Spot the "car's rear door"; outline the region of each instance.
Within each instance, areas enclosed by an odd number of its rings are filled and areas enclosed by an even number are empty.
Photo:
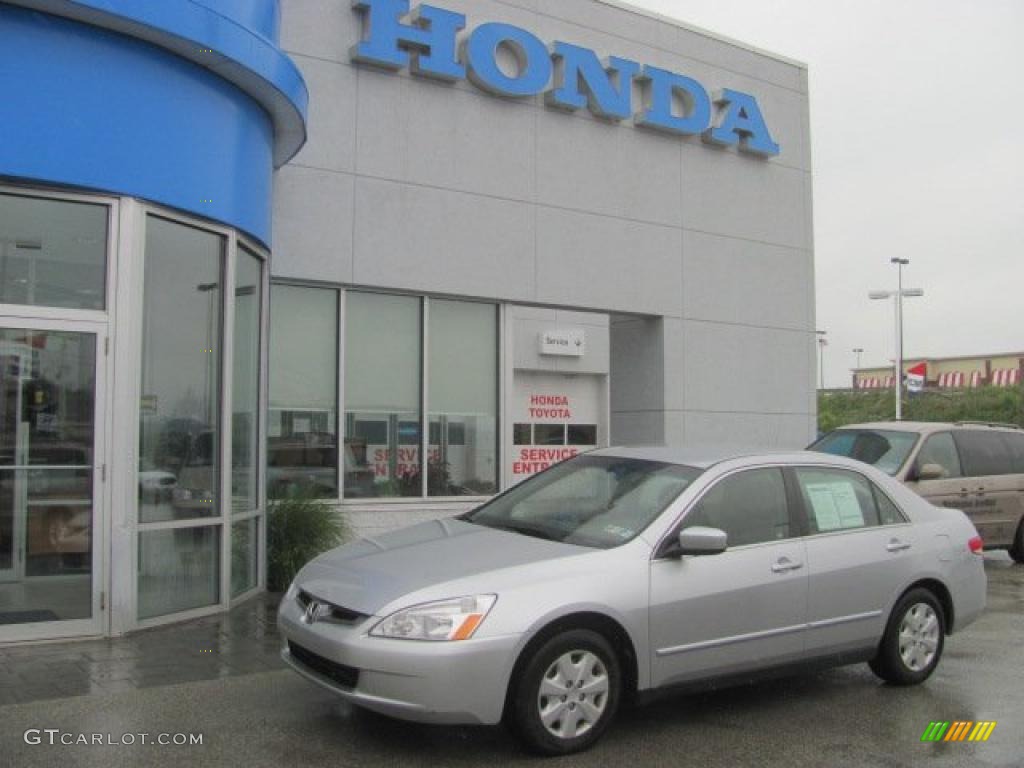
[[[914,528],[881,489],[860,473],[841,468],[810,466],[791,469],[807,528],[806,547],[809,582],[806,648],[808,657],[867,650],[875,646],[881,637],[887,617],[886,612],[897,590],[908,583],[915,567],[913,555],[920,544]]]
[[[969,500],[964,510],[969,516],[987,545],[1005,547],[1011,544],[1016,531],[1016,525],[1021,513],[1021,498],[1018,477],[1014,474],[1010,451],[1000,431],[981,429],[961,429],[954,433],[963,465]]]
[[[670,534],[674,537],[684,527],[707,526],[725,530],[730,545],[724,553],[709,556],[657,557],[652,561],[650,619],[652,685],[659,686],[740,672],[795,660],[802,656],[807,593],[807,573],[803,541],[789,506],[782,469],[775,467],[744,470],[722,478],[703,495]]]

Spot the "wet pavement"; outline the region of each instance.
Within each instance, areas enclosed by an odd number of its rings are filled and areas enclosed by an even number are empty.
[[[357,711],[277,664],[272,600],[262,599],[225,617],[136,635],[123,640],[10,649],[0,655],[0,695],[8,694],[8,680],[26,675],[46,688],[68,686],[67,694],[0,706],[0,766],[156,766],[184,764],[210,766],[460,766],[535,763],[503,729],[416,726]],[[875,766],[893,768],[924,766],[1024,766],[1024,567],[1013,565],[1004,553],[987,554],[989,609],[974,625],[948,639],[942,664],[926,685],[902,689],[884,686],[862,665],[705,694],[676,697],[624,712],[602,742],[586,754],[550,761],[550,765],[719,766]],[[921,734],[932,720],[990,720],[999,722],[987,743],[921,743]],[[56,739],[97,733],[118,743],[132,734],[133,745],[48,745],[48,734],[39,733],[40,744],[25,744],[25,729],[59,729]],[[202,745],[166,746],[140,743],[143,732],[153,741],[161,734],[202,734]]]

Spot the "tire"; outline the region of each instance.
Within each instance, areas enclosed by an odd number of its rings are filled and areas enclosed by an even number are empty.
[[[530,750],[543,755],[565,755],[588,749],[602,736],[613,720],[622,697],[622,674],[620,661],[607,639],[594,631],[581,629],[563,632],[546,641],[526,661],[510,699],[509,724]]]
[[[939,601],[929,589],[915,588],[906,593],[897,603],[893,610],[876,656],[869,664],[873,672],[888,683],[900,686],[916,685],[926,680],[937,666],[943,652],[946,621],[943,609]]]
[[[1010,557],[1018,564],[1024,564],[1024,519],[1019,523],[1013,543],[1009,550]]]

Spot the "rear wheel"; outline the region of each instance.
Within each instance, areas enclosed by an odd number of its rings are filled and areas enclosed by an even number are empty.
[[[622,677],[619,661],[609,642],[601,635],[590,630],[571,630],[553,637],[536,650],[527,662],[511,700],[511,724],[530,749],[544,755],[563,755],[586,750],[599,739],[614,718],[621,697]]]
[[[941,604],[932,592],[922,587],[910,591],[899,600],[893,611],[876,656],[869,664],[873,672],[888,683],[902,686],[919,684],[930,676],[940,660],[944,645],[945,619]]]
[[[1009,551],[1011,557],[1016,563],[1024,564],[1024,519],[1019,523],[1014,542]]]

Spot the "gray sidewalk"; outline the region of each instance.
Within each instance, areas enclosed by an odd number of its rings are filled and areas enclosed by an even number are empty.
[[[20,646],[0,647],[0,705],[66,698],[97,693],[116,693],[136,689],[223,678],[283,668],[278,656],[280,646],[276,628],[276,611],[279,595],[263,595],[246,602],[229,613],[182,624],[139,632],[122,638]]]

